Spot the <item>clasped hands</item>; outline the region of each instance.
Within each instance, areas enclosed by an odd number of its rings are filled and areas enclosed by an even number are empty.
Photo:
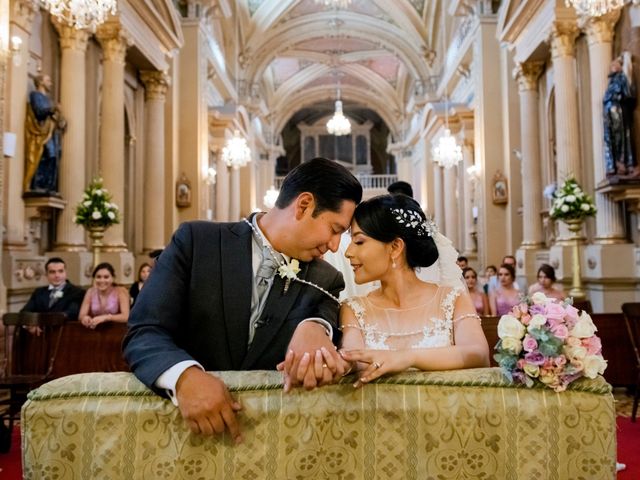
[[[99,324],[109,321],[111,316],[108,314],[100,315],[93,317],[88,316],[88,315],[80,319],[82,325],[86,327],[91,329],[95,329]]]

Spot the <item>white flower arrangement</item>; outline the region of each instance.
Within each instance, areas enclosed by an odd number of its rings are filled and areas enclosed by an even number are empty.
[[[291,259],[287,262],[285,258],[283,265],[281,263],[278,269],[278,273],[281,278],[293,279],[297,278],[297,274],[300,272],[299,261],[296,259]]]
[[[570,176],[553,194],[553,201],[550,213],[550,218],[561,220],[581,220],[587,217],[595,215],[597,211],[593,200],[589,195],[585,194],[580,186],[574,178]]]
[[[80,225],[86,228],[97,227],[102,227],[107,228],[114,224],[119,223],[119,210],[116,204],[111,202],[112,197],[109,193],[103,186],[103,179],[99,178],[94,178],[83,194],[82,200],[76,207],[76,214],[73,220],[76,224]]]
[[[64,296],[64,292],[62,290],[58,290],[54,292],[53,295],[54,298],[59,300],[60,299]]]

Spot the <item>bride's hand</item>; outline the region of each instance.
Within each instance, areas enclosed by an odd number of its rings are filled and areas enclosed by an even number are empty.
[[[341,354],[344,359],[349,362],[357,362],[369,364],[359,375],[359,379],[354,383],[354,387],[358,388],[364,384],[372,381],[388,373],[395,373],[404,371],[411,367],[411,361],[403,351],[375,350],[342,350]]]

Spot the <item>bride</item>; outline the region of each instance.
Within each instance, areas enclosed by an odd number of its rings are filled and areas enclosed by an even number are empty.
[[[461,272],[456,263],[457,253],[447,238],[437,232],[435,224],[426,218],[418,203],[405,195],[382,195],[360,203],[355,211],[351,226],[352,241],[346,252],[358,284],[379,280],[382,286],[365,296],[351,297],[341,306],[340,319],[343,335],[340,353],[349,366],[345,369],[360,371],[356,387],[382,376],[411,369],[428,370],[443,370],[485,367],[489,365],[488,345],[473,303],[462,281]],[[416,269],[426,267],[434,270],[437,283],[424,283],[416,277]]]

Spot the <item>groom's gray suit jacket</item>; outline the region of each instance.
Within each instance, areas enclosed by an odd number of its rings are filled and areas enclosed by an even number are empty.
[[[310,286],[292,281],[287,293],[283,293],[285,281],[276,275],[251,346],[247,348],[253,277],[252,266],[252,230],[245,222],[229,223],[199,222],[183,223],[175,233],[170,244],[161,254],[131,312],[129,320],[129,331],[123,342],[124,355],[133,372],[142,382],[151,388],[159,375],[180,361],[195,359],[207,370],[237,370],[274,369],[284,358],[288,344],[297,325],[305,318],[320,317],[328,321],[334,328],[334,341],[337,341],[339,305],[325,294]],[[301,263],[299,277],[323,287],[337,297],[344,286],[342,275],[322,259],[307,263]]]

